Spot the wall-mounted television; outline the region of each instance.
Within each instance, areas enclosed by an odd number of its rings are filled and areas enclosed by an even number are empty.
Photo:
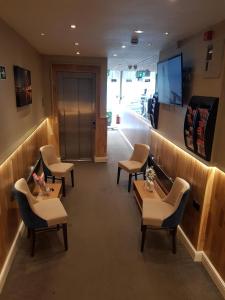
[[[160,103],[172,104],[181,105],[183,104],[182,97],[183,99],[182,78],[182,71],[183,65],[182,58],[182,54],[180,54],[176,56],[163,61],[159,62],[157,66],[157,86],[158,98]]]
[[[31,78],[31,74],[29,70],[22,68],[18,66],[14,66],[14,77],[15,83],[16,99],[16,103],[17,107],[19,107],[33,103],[32,102],[32,97]]]

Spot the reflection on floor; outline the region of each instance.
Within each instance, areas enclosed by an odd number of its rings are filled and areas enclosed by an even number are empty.
[[[69,214],[69,251],[64,253],[62,236],[55,233],[48,233],[38,236],[36,254],[34,258],[29,257],[29,244],[25,235],[23,238],[0,299],[9,300],[29,299],[36,300],[75,300],[133,300],[150,299],[154,300],[177,299],[214,300],[222,298],[203,267],[199,263],[194,263],[183,246],[178,241],[178,248],[177,255],[173,255],[170,250],[170,237],[165,232],[148,232],[145,250],[143,255],[139,252],[140,241],[140,216],[132,194],[127,192],[127,174],[121,173],[120,185],[116,186],[117,161],[125,159],[129,156],[130,150],[117,131],[108,131],[109,139],[109,164],[80,163],[76,165],[76,185],[74,189],[67,187],[67,198],[62,200]]]

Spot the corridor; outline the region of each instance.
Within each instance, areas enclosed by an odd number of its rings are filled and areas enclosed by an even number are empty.
[[[126,159],[132,151],[117,131],[108,131],[108,164],[102,163],[77,163],[75,167],[75,189],[68,187],[67,197],[62,201],[69,215],[68,233],[69,243],[69,252],[64,252],[61,232],[40,234],[37,238],[36,253],[34,258],[29,257],[29,248],[30,244],[25,233],[0,298],[4,300],[63,300],[139,300],[143,299],[162,300],[178,299],[199,300],[213,300],[222,299],[219,293],[204,268],[199,263],[194,263],[182,244],[178,242],[177,254],[173,255],[171,251],[170,236],[164,232],[148,232],[145,250],[142,255],[139,249],[140,245],[140,215],[132,194],[127,192],[127,174],[122,172],[120,185],[116,186],[117,161]]]

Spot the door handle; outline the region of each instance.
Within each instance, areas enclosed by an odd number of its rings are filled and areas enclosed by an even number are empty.
[[[96,129],[96,121],[92,121],[92,125],[93,129]]]

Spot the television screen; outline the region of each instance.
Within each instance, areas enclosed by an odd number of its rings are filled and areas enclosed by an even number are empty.
[[[16,98],[16,103],[18,107],[33,103],[32,102],[32,95],[31,80],[31,76],[30,71],[17,66],[14,66],[14,78],[15,82]]]
[[[179,55],[158,63],[157,72],[157,86],[158,96],[159,102],[163,103],[172,104],[182,105],[182,54]]]

